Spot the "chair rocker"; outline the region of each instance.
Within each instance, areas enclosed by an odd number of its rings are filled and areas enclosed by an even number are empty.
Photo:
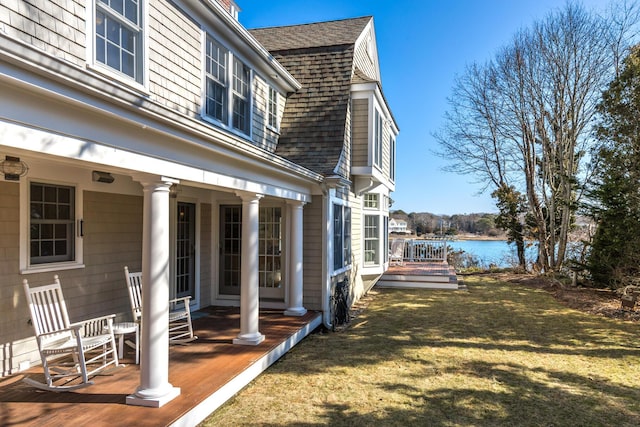
[[[169,302],[169,340],[170,344],[185,344],[197,339],[193,332],[189,302],[192,297],[189,296],[172,299]],[[142,272],[129,272],[128,268],[126,265],[124,268],[130,299],[133,318],[135,322],[140,323],[142,316]]]
[[[69,391],[88,386],[94,383],[88,379],[109,366],[119,366],[118,356],[112,326],[115,314],[99,317],[76,323],[70,323],[66,305],[62,292],[59,277],[55,275],[53,284],[31,288],[25,278],[23,283],[43,367],[46,384],[29,378],[24,379],[25,383],[40,389],[59,392]]]

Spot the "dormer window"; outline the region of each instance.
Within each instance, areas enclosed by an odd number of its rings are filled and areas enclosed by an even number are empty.
[[[276,130],[278,129],[277,113],[278,97],[278,92],[273,88],[269,86],[269,97],[267,102],[267,106],[268,126]]]
[[[211,37],[207,35],[205,58],[206,67],[205,72],[205,87],[204,116],[215,120],[221,124],[248,135],[250,134],[251,114],[251,69],[238,59],[234,57],[232,53]],[[233,65],[230,70],[229,64]]]
[[[97,0],[95,10],[95,61],[115,71],[131,78],[142,85],[143,82],[143,47],[142,8],[142,0]]]

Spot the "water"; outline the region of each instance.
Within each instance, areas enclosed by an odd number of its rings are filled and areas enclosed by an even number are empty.
[[[481,267],[488,267],[492,265],[502,268],[512,267],[517,265],[517,256],[515,244],[509,244],[503,240],[478,241],[474,240],[459,240],[457,241],[449,241],[448,244],[454,250],[462,250],[466,253],[475,257],[479,262]],[[536,247],[533,245],[526,249],[525,257],[529,263],[536,255]]]

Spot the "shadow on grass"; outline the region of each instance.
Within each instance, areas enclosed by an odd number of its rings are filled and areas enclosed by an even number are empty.
[[[270,369],[270,375],[329,376],[344,375],[344,380],[369,391],[358,398],[344,394],[344,402],[326,401],[321,409],[322,424],[337,426],[369,425],[386,426],[427,425],[431,426],[476,425],[538,426],[543,425],[603,425],[640,426],[640,350],[637,339],[637,325],[588,315],[565,308],[543,291],[522,288],[482,278],[482,282],[470,280],[468,293],[421,290],[380,290],[349,328],[339,333],[317,334],[307,338]],[[374,376],[380,366],[385,364],[399,367],[383,379]],[[318,426],[305,422],[275,423],[252,423],[252,425]],[[316,391],[301,379],[298,393],[311,395]]]

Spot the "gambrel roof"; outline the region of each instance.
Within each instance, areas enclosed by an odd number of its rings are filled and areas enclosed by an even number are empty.
[[[276,151],[278,155],[326,176],[335,175],[346,140],[348,128],[347,117],[353,73],[354,54],[356,42],[373,17],[363,17],[343,20],[291,26],[255,29],[249,31],[291,74],[303,87],[288,98],[280,128],[281,133]]]

